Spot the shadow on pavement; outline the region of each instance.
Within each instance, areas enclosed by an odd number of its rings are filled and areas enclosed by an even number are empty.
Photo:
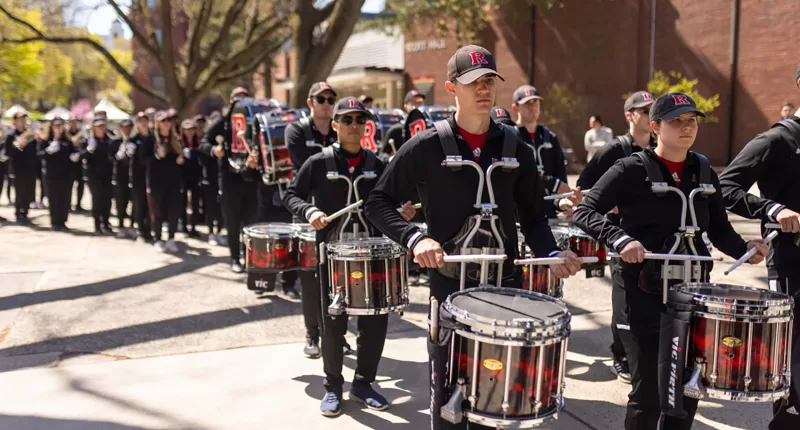
[[[98,421],[76,420],[51,418],[23,415],[18,416],[14,415],[4,415],[0,414],[0,428],[7,430],[53,429],[54,430],[157,430],[154,428],[149,428],[120,424],[104,421]]]

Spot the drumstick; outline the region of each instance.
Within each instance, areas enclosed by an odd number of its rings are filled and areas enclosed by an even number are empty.
[[[687,261],[722,261],[722,258],[717,258],[709,256],[692,255],[674,254],[646,253],[644,257],[645,259],[658,260]],[[609,253],[608,256],[610,258],[622,258],[618,253]]]
[[[422,204],[421,203],[417,203],[410,206],[416,210],[421,208],[422,206]],[[402,211],[402,207],[401,207],[397,209],[399,213],[400,212]]]
[[[430,338],[435,345],[438,341],[438,333],[439,307],[438,300],[434,297],[430,297]]]
[[[754,246],[747,251],[743,256],[738,259],[731,265],[729,269],[724,272],[725,275],[729,275],[732,271],[739,267],[757,252],[757,247]],[[773,230],[771,233],[764,238],[765,244],[769,244],[779,233],[777,230]]]
[[[517,259],[513,260],[515,265],[543,265],[560,264],[564,264],[566,260],[565,258],[555,257],[548,257],[546,258],[537,258]],[[578,259],[582,264],[587,263],[596,263],[600,260],[595,256],[590,257],[579,257]]]
[[[774,229],[781,230],[782,228],[781,224],[777,223],[766,223],[765,226],[766,229]]]
[[[337,218],[342,215],[355,209],[361,205],[363,204],[363,200],[360,200],[348,206],[326,217],[326,220],[329,222]]]
[[[562,198],[567,198],[573,196],[574,192],[570,192],[566,193],[549,195],[544,197],[544,200],[558,200]],[[589,189],[585,190],[581,190],[580,192],[581,194],[585,194],[587,192],[591,190]]]
[[[494,261],[502,261],[507,259],[507,256],[504,254],[499,254],[495,255],[489,254],[469,254],[465,255],[447,255],[443,257],[444,262],[453,263],[467,262],[468,263],[480,263],[483,261],[491,262]]]

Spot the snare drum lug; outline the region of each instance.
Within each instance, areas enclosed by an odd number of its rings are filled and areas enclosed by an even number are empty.
[[[750,376],[746,376],[743,378],[744,386],[744,391],[747,392],[749,391],[750,385],[752,381],[752,379]]]
[[[702,358],[696,358],[694,369],[688,382],[684,386],[684,394],[695,399],[701,399],[705,397],[705,390],[702,384],[702,380],[701,380],[705,365]]]

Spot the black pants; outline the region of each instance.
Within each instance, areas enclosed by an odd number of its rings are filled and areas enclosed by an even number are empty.
[[[123,229],[125,219],[128,219],[132,228],[133,226],[133,218],[129,215],[128,206],[132,199],[132,191],[129,185],[127,175],[117,180],[114,186],[114,191],[116,210],[119,221],[118,227]]]
[[[662,415],[659,401],[658,372],[659,337],[661,314],[664,308],[661,295],[646,293],[638,287],[638,276],[627,279],[628,275],[618,276],[618,281],[624,285],[625,309],[629,317],[630,332],[620,331],[632,375],[632,387],[629,397],[625,422],[625,430],[677,430],[690,429],[696,412],[698,400],[683,396],[684,411],[687,413],[685,419]]]
[[[39,198],[34,201],[41,202],[43,201],[45,197],[49,197],[47,185],[44,180],[43,175],[41,172],[42,168],[41,164],[39,164],[39,170],[37,174],[37,178],[39,182]]]
[[[321,288],[315,272],[311,271],[298,271],[302,292],[302,302],[304,321],[308,337],[313,338],[319,338],[321,332],[320,328],[323,316],[321,306]]]
[[[151,187],[149,194],[150,205],[152,209],[153,216],[152,229],[155,240],[161,240],[162,232],[162,225],[165,220],[168,224],[168,239],[174,239],[177,228],[178,220],[180,213],[181,194],[180,183],[168,183],[155,187]]]
[[[78,164],[76,170],[76,181],[77,185],[76,194],[76,209],[82,209],[81,203],[84,193],[86,179],[84,173],[83,166],[80,164]]]
[[[92,194],[92,207],[91,211],[93,216],[96,230],[102,226],[110,226],[110,217],[112,201],[112,184],[110,176],[89,176],[89,187]]]
[[[374,382],[385,343],[388,324],[388,315],[358,316],[357,354],[355,374],[353,384],[359,384],[368,385]],[[347,330],[348,315],[342,315],[334,317],[327,314],[329,302],[328,294],[324,294],[323,313],[325,311],[323,336],[321,349],[325,376],[324,385],[327,391],[334,391],[341,390],[344,380],[342,373],[344,336]],[[318,274],[327,273],[327,267],[321,264],[318,268]],[[323,285],[327,291],[327,276],[320,276]]]
[[[146,238],[151,238],[151,216],[146,187],[144,184],[136,184],[135,182],[133,189],[131,190],[133,202],[134,219],[137,225],[139,236]]]
[[[798,301],[800,301],[800,278],[789,277],[780,279],[770,280],[770,287],[775,289],[779,292],[790,295],[794,297],[795,305],[793,310],[794,316],[792,329],[791,350],[792,363],[790,363],[791,369],[790,395],[788,403],[784,405],[782,400],[776,401],[773,405],[773,412],[774,416],[769,425],[769,430],[791,430],[800,429],[800,307],[798,307]],[[787,412],[793,409],[796,413]]]
[[[67,177],[57,177],[53,178],[45,176],[44,180],[48,191],[49,208],[51,223],[52,226],[64,227],[66,223],[70,209],[72,192],[73,178],[69,176]]]
[[[28,173],[21,174],[17,173],[14,180],[15,190],[15,211],[17,218],[26,218],[27,216],[30,205],[35,199],[36,177],[35,172],[26,172]]]
[[[255,184],[223,184],[223,191],[222,198],[224,219],[227,231],[228,243],[231,259],[239,261],[242,251],[240,238],[244,227],[252,223],[255,218],[257,205],[257,200]]]
[[[184,226],[191,226],[191,231],[195,231],[196,227],[200,220],[200,209],[203,193],[201,187],[196,183],[184,183],[184,191],[182,194],[182,207],[181,218],[184,222]],[[190,198],[191,200],[191,204],[192,212],[191,216],[188,216],[187,209]]]
[[[6,167],[8,163],[0,161],[0,197],[2,197],[2,193],[5,182],[5,180],[7,173],[7,167]],[[9,202],[10,200],[10,192],[8,196],[9,198]]]
[[[216,233],[218,233],[222,230],[223,222],[219,198],[220,199],[218,188],[215,186],[204,184],[202,188],[204,194],[203,197],[203,204],[206,223],[210,234],[215,234],[215,229],[214,227],[216,223]]]
[[[612,321],[611,325],[612,337],[612,342],[610,349],[612,356],[615,360],[626,357],[624,345],[620,335],[620,330],[630,331],[625,302],[624,286],[616,282],[615,279],[620,279],[618,275],[615,278],[616,266],[612,263],[611,268],[612,292]]]
[[[6,172],[6,176],[8,180],[7,183],[6,194],[7,192],[7,198],[9,202],[13,202],[12,196],[11,192],[14,187],[14,182],[15,176],[13,167],[10,162],[7,162]]]

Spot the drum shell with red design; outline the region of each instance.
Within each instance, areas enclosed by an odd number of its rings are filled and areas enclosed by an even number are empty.
[[[296,269],[298,265],[298,247],[297,228],[290,223],[260,223],[247,226],[244,230],[246,269],[247,273],[275,273],[283,271]]]
[[[317,252],[316,234],[314,230],[311,229],[310,224],[297,224],[298,232],[297,231],[298,245],[298,266],[300,270],[309,271],[315,271],[318,263]]]

